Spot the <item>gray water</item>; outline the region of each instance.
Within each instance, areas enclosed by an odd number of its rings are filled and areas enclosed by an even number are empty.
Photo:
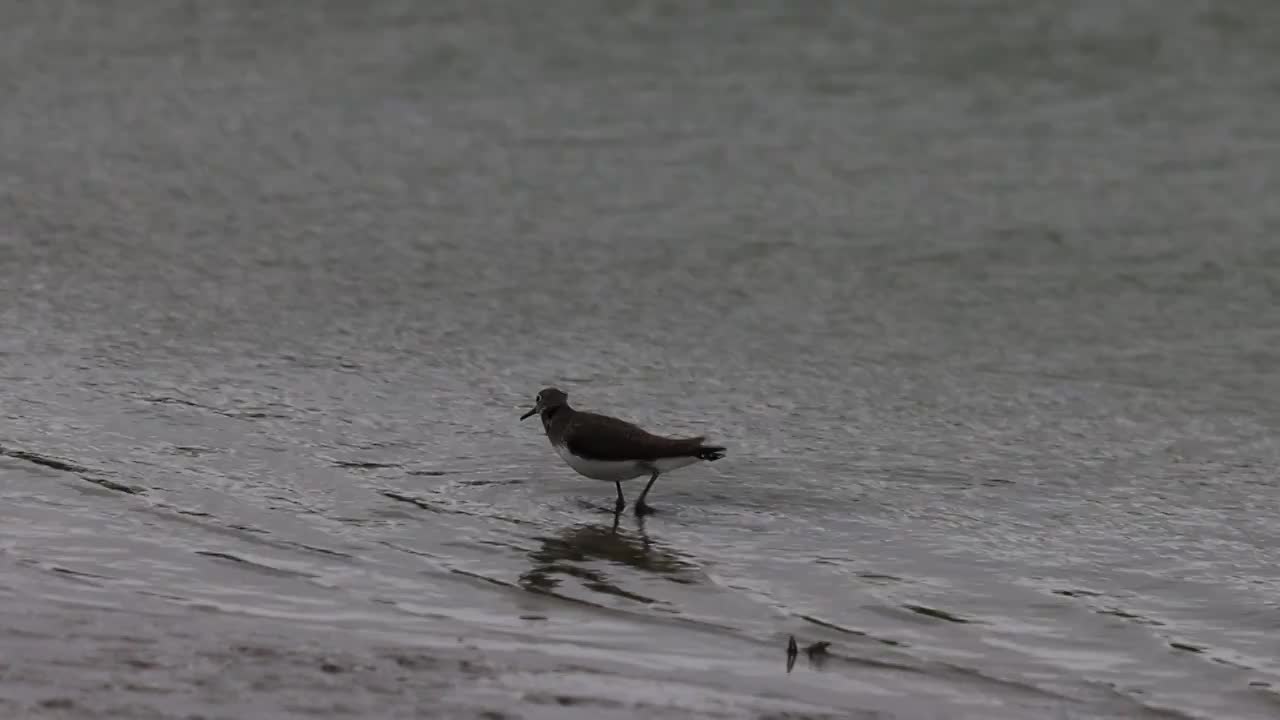
[[[0,508],[0,716],[14,717],[239,718],[1271,718],[1280,713],[1280,532],[1277,528],[1280,403],[1279,5],[1260,1],[725,3],[594,2],[136,3],[53,0],[0,5]],[[663,476],[646,520],[612,515],[613,488],[576,476],[556,458],[535,421],[517,422],[539,388],[555,384],[579,407],[616,414],[665,434],[705,434],[730,448],[727,458]],[[785,666],[788,636],[832,643],[830,656]]]

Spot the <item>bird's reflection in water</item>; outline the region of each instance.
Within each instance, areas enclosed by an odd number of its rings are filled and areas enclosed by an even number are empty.
[[[647,604],[658,602],[651,598],[622,589],[609,575],[609,565],[614,564],[661,576],[669,581],[685,584],[692,584],[695,566],[650,539],[641,523],[635,531],[620,527],[620,517],[616,514],[611,524],[588,523],[570,526],[551,536],[540,538],[540,547],[528,553],[532,567],[520,576],[520,585],[531,592],[554,593],[564,576],[578,579],[582,585],[590,590]]]

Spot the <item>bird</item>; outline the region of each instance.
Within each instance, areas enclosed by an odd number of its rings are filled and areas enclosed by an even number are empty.
[[[635,505],[636,515],[650,514],[653,510],[646,502],[647,495],[661,474],[702,461],[714,461],[725,457],[726,447],[706,444],[703,436],[680,438],[654,435],[627,421],[596,413],[577,410],[569,405],[567,392],[548,386],[537,393],[533,407],[520,417],[521,421],[538,414],[550,443],[559,456],[578,474],[596,480],[614,483],[617,491],[615,513],[620,513],[627,507],[621,482],[648,475],[649,479]]]

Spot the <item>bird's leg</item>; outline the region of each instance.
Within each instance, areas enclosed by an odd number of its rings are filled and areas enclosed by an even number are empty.
[[[646,504],[645,499],[649,491],[658,478],[660,473],[655,469],[652,473],[651,477],[641,494],[636,504],[635,511],[638,516],[652,512],[652,508]]]
[[[626,506],[626,501],[621,486],[621,482],[614,482],[617,490],[617,497],[615,505],[615,514],[620,513]]]

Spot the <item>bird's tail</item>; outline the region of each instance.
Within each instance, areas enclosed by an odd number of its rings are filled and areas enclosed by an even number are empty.
[[[714,461],[725,457],[726,448],[719,446],[701,446],[695,455],[701,460],[710,461]]]

